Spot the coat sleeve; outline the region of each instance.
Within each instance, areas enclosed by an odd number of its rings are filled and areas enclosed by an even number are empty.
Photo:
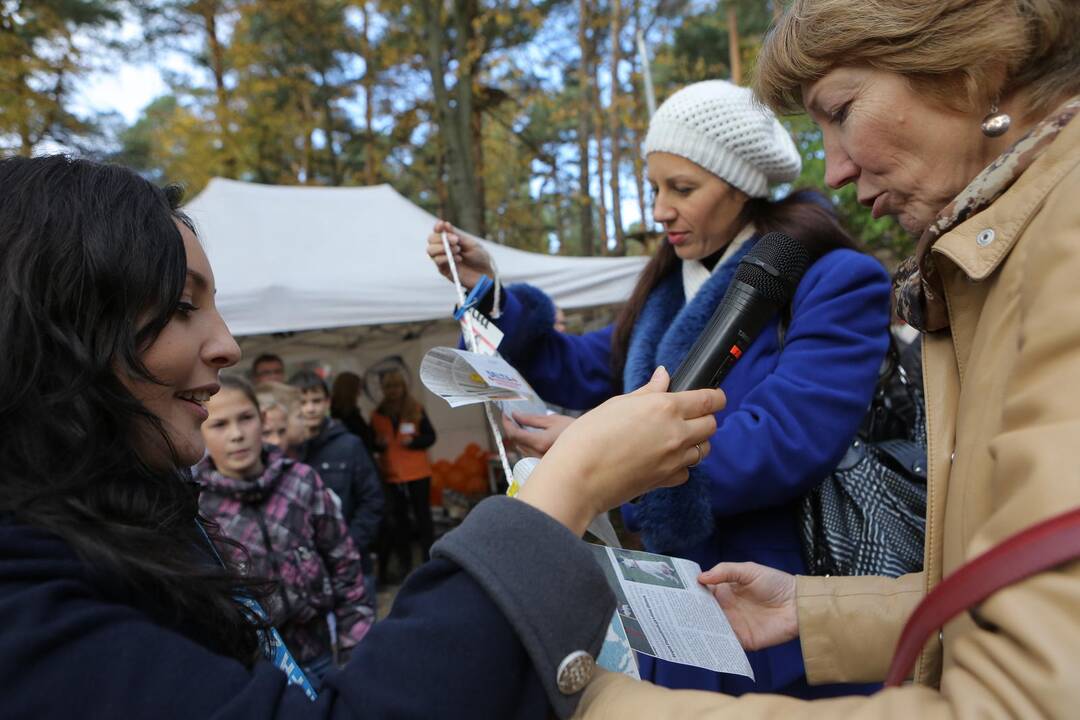
[[[408,448],[414,450],[424,450],[429,448],[435,444],[437,437],[435,430],[428,417],[426,411],[422,411],[421,419],[419,425],[417,435],[408,443]]]
[[[312,526],[316,549],[330,575],[339,644],[342,649],[346,650],[356,645],[368,631],[374,621],[374,598],[366,598],[361,558],[350,536],[342,514],[340,500],[323,485],[317,474],[313,473],[314,484]]]
[[[924,595],[925,581],[923,573],[913,573],[896,578],[874,577],[797,577],[798,628],[807,679],[812,684],[848,682],[881,682],[885,676],[904,623]]]
[[[355,650],[346,669],[326,681],[349,695],[349,702],[367,717],[433,717],[433,713],[465,718],[547,718],[553,708],[559,718],[571,715],[582,693],[564,694],[557,687],[558,666],[567,655],[580,649],[597,656],[614,609],[614,598],[603,573],[585,543],[543,513],[508,497],[493,497],[476,506],[461,526],[432,546],[433,559],[410,576],[387,619],[379,622]]]
[[[349,528],[349,532],[359,552],[366,552],[375,538],[381,520],[384,502],[380,478],[374,463],[359,439],[351,436],[355,442],[352,447],[353,493],[355,500],[355,510]]]
[[[611,370],[611,350],[612,326],[580,335],[561,333],[554,329],[554,306],[546,294],[534,287],[522,283],[505,288],[503,312],[496,324],[505,334],[498,351],[519,371],[545,401],[573,410],[587,410],[622,392],[621,383],[614,379]]]
[[[789,502],[802,496],[836,466],[867,411],[888,344],[890,279],[874,258],[841,249],[819,260],[801,284],[792,306],[792,317],[776,369],[747,393],[734,411],[721,414],[717,431],[710,440],[712,450],[701,464],[701,474],[707,478],[714,514],[732,515]]]

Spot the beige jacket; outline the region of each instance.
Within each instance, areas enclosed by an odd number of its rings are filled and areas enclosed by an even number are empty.
[[[799,633],[811,683],[882,680],[904,621],[925,592],[958,566],[1015,533],[1047,517],[1080,506],[1080,119],[1071,123],[1002,197],[939,239],[933,250],[945,284],[951,330],[927,336],[923,347],[930,463],[925,572],[900,578],[797,578]],[[767,694],[733,699],[714,693],[669,690],[603,673],[588,687],[578,713],[583,718],[849,718],[1080,718],[1080,562],[1074,562],[999,591],[975,610],[949,623],[924,652],[915,670],[915,684],[865,697],[806,702]]]

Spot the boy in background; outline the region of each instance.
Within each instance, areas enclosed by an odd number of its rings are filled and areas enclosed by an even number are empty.
[[[359,438],[348,431],[342,423],[328,416],[330,401],[329,387],[320,376],[308,369],[293,374],[288,383],[301,392],[300,420],[307,429],[308,436],[295,451],[297,459],[315,469],[326,485],[337,494],[341,501],[343,515],[354,543],[361,554],[368,596],[373,601],[375,596],[374,575],[371,548],[379,527],[384,503],[381,484],[375,464]]]

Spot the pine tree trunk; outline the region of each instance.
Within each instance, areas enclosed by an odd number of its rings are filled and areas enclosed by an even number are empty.
[[[480,12],[478,0],[458,0],[453,3],[454,53],[458,63],[458,72],[454,89],[456,107],[459,151],[458,155],[460,183],[451,186],[451,194],[460,209],[462,221],[462,228],[481,236],[486,235],[484,189],[481,170],[482,151],[479,145],[481,124],[475,91],[479,68],[480,54],[476,49],[476,21]]]
[[[223,152],[222,173],[225,177],[233,178],[237,176],[238,165],[234,150],[235,146],[231,132],[227,90],[224,78],[226,71],[225,48],[219,36],[217,21],[218,4],[214,2],[204,2],[199,4],[198,9],[204,22],[209,53],[210,70],[214,81],[216,104],[215,114],[218,126],[219,141]]]
[[[643,148],[644,131],[649,121],[649,113],[644,95],[644,76],[645,68],[641,66],[639,57],[637,53],[633,53],[633,73],[642,80],[642,93],[637,97],[636,110],[632,115],[632,126],[633,148],[632,158],[640,217],[640,229],[642,246],[646,246],[645,239],[649,226],[645,182],[645,165],[642,154]],[[634,20],[634,38],[641,28],[641,6],[639,0],[634,0],[632,12]]]
[[[479,179],[477,163],[479,156],[474,144],[476,132],[474,84],[479,67],[479,57],[474,56],[474,23],[479,11],[476,0],[461,0],[453,4],[451,23],[454,30],[454,54],[458,64],[457,78],[452,92],[454,103],[451,107],[451,92],[445,84],[446,65],[444,61],[444,27],[439,1],[429,0],[423,4],[426,41],[425,58],[432,81],[436,115],[440,131],[446,139],[449,182],[450,210],[449,219],[461,229],[480,235],[485,235],[483,186]]]
[[[36,142],[31,124],[31,95],[28,85],[29,74],[20,70],[14,84],[18,98],[17,106],[19,110],[18,131],[20,143],[18,154],[23,157],[32,157]]]
[[[447,173],[447,153],[445,139],[441,133],[435,133],[435,140],[437,151],[437,169],[435,183],[436,194],[439,200],[439,218],[447,219],[456,225],[456,218],[452,208],[448,185],[446,181]]]
[[[621,57],[622,6],[620,0],[611,0],[611,100],[609,116],[610,123],[609,132],[611,146],[609,175],[615,238],[614,255],[625,255],[625,240],[621,209],[621,153],[622,131],[620,119],[621,98],[619,76]]]
[[[373,126],[374,110],[373,106],[374,100],[376,75],[375,68],[375,60],[371,51],[369,28],[370,19],[368,5],[366,1],[360,3],[363,23],[363,28],[360,37],[360,53],[365,65],[364,75],[362,81],[365,108],[364,141],[364,184],[370,186],[377,184],[378,172],[378,159]]]
[[[321,109],[323,117],[324,130],[326,137],[326,151],[327,173],[328,171],[331,186],[338,186],[342,184],[343,176],[335,141],[336,125],[329,87],[329,81],[324,72],[320,72],[320,78],[322,82],[321,92],[322,98]]]
[[[580,54],[578,74],[580,96],[578,116],[578,139],[580,159],[579,170],[579,185],[580,233],[581,251],[583,255],[592,256],[594,240],[590,182],[591,178],[589,149],[590,137],[590,121],[592,114],[590,99],[589,47],[587,28],[589,9],[587,0],[578,0],[579,20],[578,38]]]
[[[739,34],[737,20],[736,8],[733,0],[726,0],[727,18],[729,41],[729,61],[731,73],[731,82],[737,85],[742,85],[742,73]]]
[[[470,120],[470,128],[473,157],[473,167],[474,179],[473,184],[477,207],[479,214],[476,233],[482,237],[487,236],[485,211],[486,207],[486,192],[484,176],[483,122],[483,116],[480,108],[474,105]],[[475,80],[471,77],[469,81],[471,85]]]
[[[310,94],[310,88],[305,84],[300,87],[300,106],[303,122],[302,126],[303,162],[302,166],[305,185],[316,185],[315,154],[313,140],[313,134],[315,127],[314,112]]]
[[[604,110],[600,95],[599,85],[599,63],[598,58],[593,67],[594,73],[593,77],[594,81],[592,86],[593,104],[595,115],[593,125],[597,150],[596,159],[598,183],[597,210],[599,222],[599,255],[604,255],[610,252],[608,228],[608,215],[606,201],[606,187],[604,151],[605,144],[604,131],[606,127]],[[594,59],[598,55],[594,49]],[[596,36],[594,32],[594,41]]]

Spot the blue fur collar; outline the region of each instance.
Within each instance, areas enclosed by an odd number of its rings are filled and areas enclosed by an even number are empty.
[[[685,303],[681,272],[676,269],[650,293],[634,326],[628,350],[623,379],[625,392],[632,391],[647,383],[657,365],[664,365],[669,373],[674,373],[704,328],[726,291],[743,256],[753,247],[755,238],[751,238],[710,276],[689,304]],[[700,543],[712,533],[714,521],[707,480],[697,468],[691,469],[689,482],[677,487],[654,490],[644,496],[633,509],[649,550],[671,552]]]

